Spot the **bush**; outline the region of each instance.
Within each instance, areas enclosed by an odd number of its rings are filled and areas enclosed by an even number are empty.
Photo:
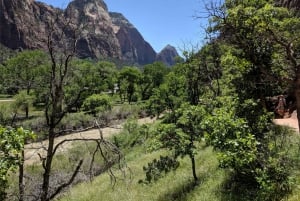
[[[121,147],[125,149],[127,148],[131,148],[138,145],[143,145],[150,136],[152,131],[150,126],[146,124],[140,125],[138,124],[136,119],[129,119],[124,125],[121,133],[113,138],[115,144],[119,147]]]
[[[13,112],[11,108],[10,104],[0,104],[0,124],[5,125],[10,124],[13,118]]]
[[[60,125],[58,126],[60,130],[77,130],[82,129],[93,126],[95,118],[87,114],[85,114],[82,112],[78,113],[70,113],[65,116],[60,123]]]
[[[93,94],[85,99],[82,106],[82,110],[88,112],[89,112],[94,115],[98,112],[103,112],[109,110],[111,110],[112,106],[112,104],[109,96],[104,94]]]

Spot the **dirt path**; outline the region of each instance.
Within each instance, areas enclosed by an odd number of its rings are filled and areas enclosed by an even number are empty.
[[[35,163],[40,162],[40,158],[39,156],[40,154],[43,158],[46,154],[46,148],[48,144],[47,140],[39,142],[25,145],[25,164],[28,165]],[[83,138],[88,139],[94,139],[99,138],[99,130],[97,129],[92,129],[87,131],[75,133],[55,138],[55,145],[64,140],[69,139]],[[102,128],[103,137],[106,137],[111,136],[120,132],[122,128],[122,124],[120,125],[116,125],[112,127],[110,127]],[[56,151],[61,152],[65,151],[71,147],[71,142],[66,142]],[[156,120],[155,119],[147,118],[143,118],[138,120],[138,124],[152,123]]]
[[[276,124],[281,125],[288,126],[294,129],[298,132],[299,131],[298,126],[297,114],[295,110],[292,114],[293,115],[289,118],[281,119],[275,119],[272,121]]]
[[[42,142],[27,144],[25,147],[25,164],[31,164],[35,163],[40,162],[40,159],[39,154],[44,157],[46,154],[46,148],[48,144],[47,140]],[[59,137],[55,139],[55,144],[67,139],[85,138],[86,139],[95,139],[99,137],[99,130],[97,129],[93,129],[87,131],[75,133]],[[290,118],[280,119],[274,119],[273,121],[275,124],[288,126],[295,129],[295,131],[298,131],[298,126],[297,115],[295,111]],[[112,127],[110,127],[102,128],[103,137],[106,137],[111,136],[120,132],[122,128],[122,124],[120,125],[116,125]],[[71,147],[71,142],[65,142],[58,150],[58,152],[62,152],[65,151]],[[152,123],[156,120],[148,118],[147,118],[143,118],[138,120],[138,124]]]

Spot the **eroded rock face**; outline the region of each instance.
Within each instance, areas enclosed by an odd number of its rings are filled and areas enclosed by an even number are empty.
[[[160,61],[167,65],[168,66],[173,66],[175,63],[175,58],[179,56],[178,52],[177,52],[176,48],[170,45],[168,45],[159,53],[158,54],[156,58],[156,61]]]
[[[76,19],[77,26],[83,25],[84,29],[82,35],[83,35],[78,42],[78,51],[81,57],[85,58],[88,57],[96,58],[105,57],[111,57],[121,59],[121,50],[120,45],[116,36],[113,29],[113,25],[110,17],[108,12],[106,4],[101,0],[75,0],[69,4],[65,12],[67,16],[72,19]]]
[[[27,49],[42,48],[46,46],[44,42],[46,36],[42,33],[45,33],[47,21],[53,17],[54,13],[58,13],[63,11],[46,5],[41,3],[34,2],[33,0],[0,0],[0,42],[7,47],[13,49]]]
[[[46,42],[50,22],[55,20],[56,16],[72,19],[78,27],[83,26],[82,36],[78,42],[78,51],[79,57],[85,58],[88,57],[95,58],[106,57],[121,58],[121,49],[117,38],[113,30],[113,26],[110,17],[108,13],[106,4],[101,0],[76,0],[70,3],[67,8],[63,10],[32,0],[0,0],[0,43],[11,49],[46,49]],[[61,21],[56,23],[56,29],[61,29],[61,31],[68,35],[66,26],[64,22]]]
[[[107,6],[103,0],[73,0],[64,10],[47,5],[43,3],[32,0],[0,0],[0,43],[11,49],[47,49],[47,38],[50,28],[55,20],[55,29],[64,34],[68,39],[72,38],[72,32],[69,30],[76,29],[81,30],[81,35],[77,43],[77,53],[80,58],[89,58],[96,59],[109,57],[120,60],[128,64],[141,65],[152,63],[156,60],[157,54],[148,42],[144,40],[143,36],[139,32],[121,13],[109,13]],[[170,64],[171,60],[167,54],[163,52],[163,56],[159,55],[159,59]],[[71,19],[72,25],[67,23]],[[60,36],[56,36],[58,41]]]
[[[152,63],[154,62],[156,57],[156,53],[149,43],[144,40],[144,39],[137,29],[120,13],[111,12],[110,14],[112,21],[114,25],[114,30],[119,42],[121,49],[122,55],[122,59],[129,62],[132,61],[134,62],[142,65]]]

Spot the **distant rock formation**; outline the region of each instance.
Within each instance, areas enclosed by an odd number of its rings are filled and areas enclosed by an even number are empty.
[[[55,29],[59,30],[67,36],[69,36],[70,25],[66,25],[63,19],[72,19],[76,27],[83,26],[82,34],[77,43],[77,50],[79,58],[90,58],[94,59],[105,58],[110,58],[134,65],[142,65],[152,63],[158,59],[169,65],[173,65],[172,55],[177,55],[172,48],[168,48],[158,55],[151,46],[143,37],[135,27],[120,13],[109,13],[107,6],[103,0],[72,0],[65,10],[59,9],[34,0],[0,0],[0,44],[13,50],[20,49],[47,49],[47,37],[49,28],[51,24],[57,17],[62,18],[55,23]]]
[[[137,63],[142,65],[152,63],[154,62],[156,57],[156,53],[149,43],[145,41],[143,37],[139,32],[121,13],[111,12],[110,13],[110,14],[112,21],[114,25],[114,30],[119,42],[121,48],[122,58],[123,60],[128,62],[133,61]]]
[[[80,57],[84,58],[89,57],[94,58],[109,57],[121,59],[120,45],[116,36],[113,29],[113,24],[109,15],[107,7],[104,1],[100,0],[75,0],[70,3],[65,11],[65,15],[72,19],[76,19],[77,23],[77,26],[84,24],[83,37],[79,39],[77,46]]]
[[[118,41],[113,31],[111,19],[110,18],[105,3],[101,0],[75,0],[71,2],[65,10],[63,10],[38,2],[31,0],[0,0],[0,43],[11,49],[38,49],[36,48],[46,49],[46,42],[49,27],[51,21],[54,21],[57,16],[68,18],[72,18],[77,24],[79,26],[85,23],[85,29],[83,32],[83,37],[78,40],[78,49],[79,57],[90,57],[92,58],[107,57],[121,58],[121,53]],[[62,21],[58,21],[55,26],[67,35],[68,28]]]
[[[178,52],[177,52],[176,48],[170,45],[167,45],[162,51],[157,54],[156,61],[160,61],[164,63],[168,66],[173,66],[175,63],[175,58],[179,56]]]

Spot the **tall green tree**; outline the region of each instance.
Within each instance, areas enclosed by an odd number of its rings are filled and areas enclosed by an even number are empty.
[[[144,65],[142,73],[142,77],[140,81],[141,95],[142,100],[146,100],[149,99],[152,94],[153,90],[154,89],[159,87],[164,81],[164,79],[168,71],[167,67],[161,62],[155,62],[152,64]]]
[[[196,171],[197,170],[196,165],[195,157],[199,148],[200,141],[204,137],[205,131],[202,127],[201,124],[203,120],[206,115],[206,111],[205,107],[201,106],[195,106],[187,104],[183,104],[180,108],[176,109],[176,111],[168,115],[159,126],[158,131],[157,137],[158,143],[156,143],[160,148],[164,148],[172,151],[174,159],[175,158],[188,156],[191,161],[191,171],[195,184],[198,180],[198,177]],[[167,163],[163,165],[168,165]]]
[[[280,154],[280,149],[271,148],[278,146],[271,141],[280,133],[272,126],[272,117],[264,109],[264,98],[275,93],[282,92],[290,86],[296,91],[297,69],[293,68],[286,59],[289,51],[283,45],[277,37],[286,38],[285,42],[293,41],[294,46],[298,43],[294,36],[292,26],[297,30],[299,19],[296,19],[293,13],[284,8],[274,6],[272,1],[259,0],[255,1],[232,1],[228,0],[219,8],[213,10],[212,14],[210,31],[217,35],[217,41],[225,42],[226,50],[221,55],[222,77],[221,83],[233,88],[225,90],[225,97],[219,97],[214,105],[214,111],[208,120],[207,135],[214,147],[221,151],[220,156],[220,161],[223,166],[233,168],[236,174],[236,178],[246,183],[252,187],[259,187],[260,195],[257,199],[264,200],[278,200],[290,189],[289,180],[288,163],[282,162],[291,160]]]
[[[44,79],[42,77],[45,73],[45,66],[47,59],[47,55],[43,52],[39,50],[24,50],[13,57],[7,60],[4,65],[4,78],[6,87],[8,93],[16,93],[20,90],[25,90],[29,96],[30,91],[42,85]]]
[[[130,67],[128,66],[121,69],[118,76],[118,83],[120,96],[122,101],[126,100],[130,103],[136,99],[138,98],[136,97],[134,98],[135,93],[137,93],[137,89],[138,89],[137,85],[139,82],[141,78],[141,72],[138,68],[134,67]]]
[[[229,43],[238,50],[234,56],[247,60],[250,64],[243,71],[243,85],[237,82],[236,85],[244,86],[244,99],[251,95],[261,101],[260,105],[265,106],[264,97],[279,92],[283,93],[291,89],[290,93],[296,97],[297,112],[300,111],[300,90],[299,86],[300,80],[298,52],[300,43],[298,34],[300,27],[300,20],[292,10],[275,5],[273,1],[259,0],[261,1],[233,1],[227,0],[224,5],[225,10],[212,18],[214,27],[210,30],[216,31]],[[296,116],[300,117],[300,112]]]

